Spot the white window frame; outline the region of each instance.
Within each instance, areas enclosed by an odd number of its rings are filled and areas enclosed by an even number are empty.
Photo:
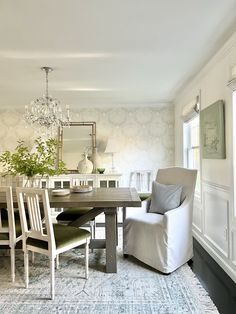
[[[189,153],[190,155],[193,151],[193,150],[198,148],[199,152],[199,159],[198,164],[199,162],[199,168],[197,168],[198,172],[198,175],[199,189],[195,189],[195,196],[201,199],[201,160],[200,141],[200,119],[199,114],[191,119],[188,120],[183,123],[183,154],[184,158],[183,159],[184,163],[184,167],[188,168],[192,168],[191,167],[189,163]],[[190,121],[191,123],[194,119],[198,119],[199,121],[199,126],[198,130],[199,134],[199,145],[197,146],[191,146],[191,134]]]
[[[233,205],[234,211],[233,209],[234,217],[236,217],[236,90],[234,90],[232,94],[232,126],[233,132],[232,136],[233,146],[233,161],[232,159],[233,167]]]

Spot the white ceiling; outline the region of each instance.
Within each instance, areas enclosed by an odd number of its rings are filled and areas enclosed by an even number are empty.
[[[49,76],[49,89],[52,96],[60,99],[62,103],[80,107],[89,106],[112,105],[116,106],[129,104],[144,105],[171,102],[180,88],[199,70],[236,28],[236,0],[92,0],[0,0],[0,106],[17,106],[21,108],[44,93],[45,75],[39,68],[46,65],[56,68]]]

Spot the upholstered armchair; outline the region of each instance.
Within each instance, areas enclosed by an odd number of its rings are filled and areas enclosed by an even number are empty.
[[[124,220],[124,255],[132,255],[146,264],[164,273],[170,273],[185,263],[193,257],[192,226],[192,217],[194,193],[197,173],[197,170],[193,170],[176,167],[159,169],[156,178],[156,182],[162,186],[167,187],[177,187],[179,194],[179,201],[180,205],[175,208],[159,213],[155,212],[155,201],[153,193],[147,202],[147,211],[134,214]],[[164,195],[164,200],[169,196]],[[152,212],[149,211],[152,206]]]

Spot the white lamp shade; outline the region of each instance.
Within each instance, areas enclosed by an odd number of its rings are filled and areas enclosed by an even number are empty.
[[[116,153],[117,151],[117,144],[115,138],[114,138],[110,137],[112,138],[108,138],[107,145],[105,151],[105,153]]]

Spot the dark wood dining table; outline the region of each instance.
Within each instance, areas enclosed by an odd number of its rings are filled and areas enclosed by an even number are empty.
[[[49,196],[50,206],[53,208],[88,207],[93,207],[90,211],[71,223],[72,226],[79,227],[88,221],[94,218],[101,213],[105,213],[105,239],[95,239],[91,240],[91,248],[105,248],[106,252],[106,273],[117,273],[117,258],[116,254],[117,238],[117,209],[120,207],[124,208],[129,207],[141,207],[141,201],[135,188],[94,188],[91,192],[83,193],[71,193],[66,196],[53,196],[49,188]],[[0,194],[0,208],[6,208],[6,201]],[[18,207],[15,195],[13,195],[14,207]]]

